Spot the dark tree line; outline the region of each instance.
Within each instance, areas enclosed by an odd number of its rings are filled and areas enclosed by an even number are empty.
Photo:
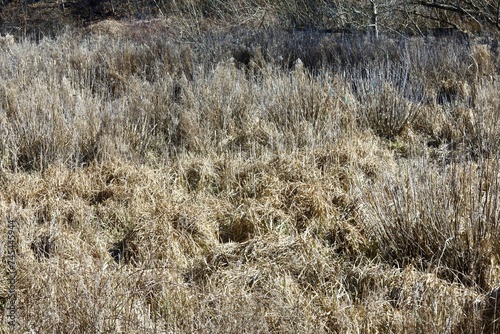
[[[293,28],[316,28],[348,31],[359,30],[372,31],[376,35],[380,32],[404,32],[425,33],[433,29],[454,29],[458,31],[470,31],[475,33],[486,30],[500,32],[500,0],[330,0],[182,0],[176,1],[156,0],[0,0],[0,11],[4,23],[15,16],[14,7],[22,8],[24,16],[31,15],[30,8],[42,2],[59,9],[79,22],[87,22],[108,18],[138,17],[150,15],[195,15],[218,19],[235,20],[245,14],[252,15],[269,12],[280,17],[281,21]],[[4,8],[9,8],[9,12],[4,14]]]

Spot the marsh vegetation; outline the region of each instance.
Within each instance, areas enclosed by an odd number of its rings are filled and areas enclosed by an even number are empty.
[[[49,34],[14,34],[15,40],[0,47],[0,217],[13,216],[18,231],[17,330],[24,332],[308,333],[498,333],[498,289],[500,282],[499,161],[500,151],[500,58],[497,40],[490,34],[393,33],[383,29],[375,40],[369,30],[324,29],[306,22],[307,15],[288,9],[304,22],[298,24],[287,15],[258,7],[240,23],[231,22],[217,6],[219,15],[207,15],[195,2],[169,16],[164,3],[155,0],[156,18],[94,21],[83,27],[72,26]],[[0,304],[7,305],[7,275],[0,280]],[[6,241],[8,231],[1,229],[0,236]]]

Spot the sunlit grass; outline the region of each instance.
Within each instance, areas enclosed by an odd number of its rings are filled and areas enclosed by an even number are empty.
[[[186,39],[171,34],[165,22],[155,21],[153,26],[106,22],[84,34],[70,32],[36,43],[27,40],[0,48],[0,213],[14,216],[19,226],[18,326],[20,331],[61,332],[355,333],[360,332],[432,333],[476,333],[495,330],[493,291],[499,285],[500,227],[498,220],[499,77],[492,47],[474,40],[468,47],[453,39],[430,42],[416,37],[400,44],[400,40],[383,37],[375,45],[365,38],[330,35],[290,34],[284,31],[257,31],[250,37],[241,31],[209,33]],[[1,292],[5,300],[8,286],[4,275]]]

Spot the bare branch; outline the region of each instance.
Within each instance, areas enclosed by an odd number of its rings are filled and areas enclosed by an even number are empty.
[[[465,13],[465,12],[460,6],[443,3],[432,2],[426,1],[420,1],[419,4],[424,6],[427,7],[445,10],[454,12],[459,13]]]

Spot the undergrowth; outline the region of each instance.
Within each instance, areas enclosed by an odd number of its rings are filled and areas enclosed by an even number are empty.
[[[19,41],[0,47],[0,216],[12,215],[18,223],[18,331],[63,332],[349,333],[354,332],[435,333],[497,333],[500,247],[499,199],[499,71],[494,44],[486,40],[463,41],[453,37],[382,37],[375,42],[365,36],[308,31],[224,29],[187,35],[164,20],[145,22],[102,21],[83,32],[69,30],[53,39]],[[6,300],[8,287],[5,274],[1,281],[0,300]]]

